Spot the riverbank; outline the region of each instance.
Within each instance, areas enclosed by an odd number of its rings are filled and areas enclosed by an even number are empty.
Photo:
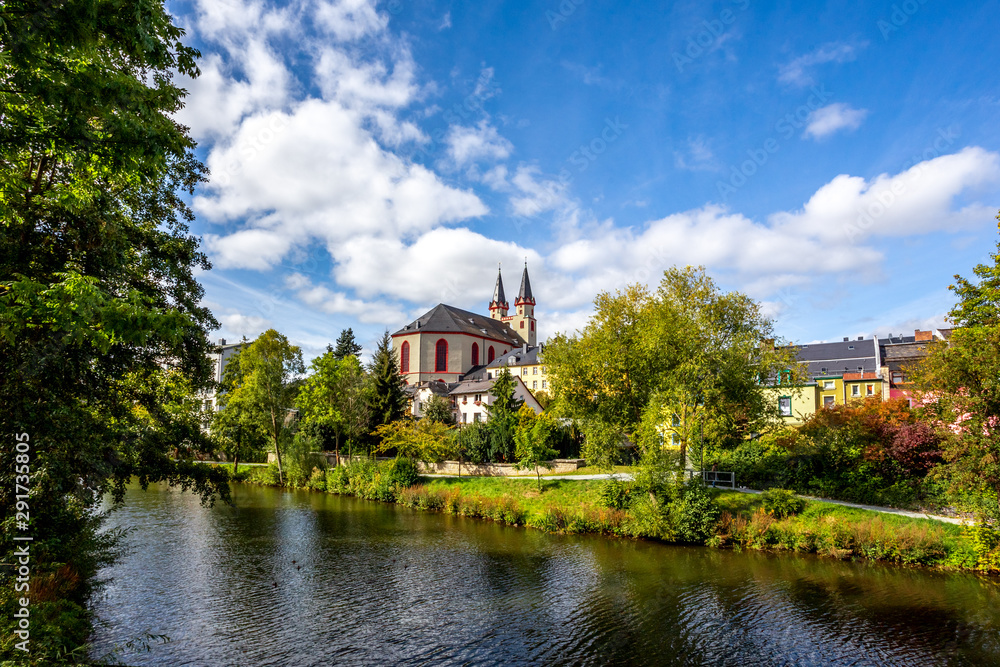
[[[368,464],[313,472],[302,488],[399,504],[416,510],[442,512],[553,532],[571,534],[590,533],[627,538],[640,538],[737,550],[780,551],[813,554],[840,559],[867,560],[944,569],[998,572],[996,532],[989,529],[953,525],[931,520],[890,515],[813,500],[803,501],[802,510],[788,515],[766,509],[765,497],[733,491],[692,489],[667,502],[654,504],[644,495],[637,495],[626,483],[603,480],[566,480],[550,477],[544,481],[541,492],[533,480],[510,478],[426,478],[403,466]],[[247,471],[238,481],[279,487],[275,470],[265,467]]]

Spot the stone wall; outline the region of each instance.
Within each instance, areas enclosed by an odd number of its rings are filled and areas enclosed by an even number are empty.
[[[517,470],[511,463],[488,463],[479,465],[469,462],[447,461],[428,464],[418,461],[417,466],[421,472],[431,474],[465,475],[474,476],[486,476],[490,477],[503,476],[531,475],[535,474],[535,470]],[[574,472],[585,465],[585,459],[556,459],[552,462],[552,468],[541,468],[541,473],[561,473]],[[329,465],[334,466],[337,462],[336,452],[317,452],[316,455],[325,457]],[[341,455],[339,461],[342,466],[348,465],[349,457]],[[365,460],[365,457],[354,456],[354,460]],[[389,460],[390,457],[378,457],[377,460]]]

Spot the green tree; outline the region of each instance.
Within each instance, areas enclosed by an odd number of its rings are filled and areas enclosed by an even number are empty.
[[[336,359],[342,360],[349,356],[357,357],[362,350],[362,346],[356,343],[354,334],[352,328],[347,328],[342,331],[336,343],[336,347],[332,350]]]
[[[311,362],[312,374],[306,379],[298,396],[298,405],[301,410],[303,430],[319,440],[323,449],[334,449],[339,457],[342,443],[354,440],[361,436],[367,421],[368,413],[364,395],[365,375],[361,364],[353,354],[338,359],[336,351],[329,351]]]
[[[419,420],[403,419],[380,426],[375,433],[379,441],[375,451],[383,453],[395,451],[398,457],[404,457],[429,463],[443,460],[453,453],[454,446],[451,434],[451,426],[425,418]]]
[[[922,390],[925,409],[935,416],[940,424],[958,432],[956,436],[945,441],[944,456],[953,489],[958,495],[972,498],[977,512],[984,520],[1000,521],[1000,381],[1000,285],[1000,243],[991,255],[992,264],[978,264],[973,270],[977,280],[969,280],[957,275],[951,289],[959,299],[947,318],[956,326],[948,341],[932,343],[928,357],[912,373],[913,379]]]
[[[194,389],[206,386],[210,377],[208,332],[219,325],[201,303],[203,292],[193,273],[210,267],[186,225],[192,217],[183,200],[204,176],[186,129],[174,120],[185,93],[172,81],[175,73],[197,76],[196,51],[180,43],[183,35],[159,0],[42,2],[11,0],[0,4],[0,360],[0,429],[9,444],[15,434],[26,434],[30,445],[32,562],[35,581],[50,574],[47,568],[64,563],[58,608],[33,599],[31,661],[52,665],[56,654],[77,649],[88,633],[83,606],[97,567],[109,558],[109,534],[101,534],[97,509],[106,493],[120,501],[133,474],[144,482],[163,480],[194,487],[206,499],[229,494],[224,472],[169,456],[211,444],[196,436],[178,444],[177,412],[164,409],[165,392],[182,391],[163,375],[178,373]],[[0,498],[0,560],[10,562],[16,534],[13,493]],[[0,447],[0,484],[14,490],[14,446]],[[4,647],[9,637],[9,593],[0,593]]]
[[[238,357],[243,383],[229,392],[228,401],[241,405],[248,415],[257,415],[263,422],[262,427],[271,442],[278,463],[279,483],[284,483],[282,459],[282,438],[289,433],[292,419],[292,408],[297,391],[296,376],[305,372],[300,348],[291,345],[285,336],[273,329],[269,329],[239,353]]]
[[[515,437],[516,448],[515,453],[515,469],[535,469],[539,491],[543,490],[540,475],[540,467],[551,468],[551,460],[559,454],[551,445],[557,438],[559,427],[548,415],[542,415],[532,421],[525,423],[524,427],[518,428]]]
[[[668,269],[655,293],[635,285],[613,295],[602,292],[595,301],[596,313],[578,337],[558,336],[546,349],[546,359],[560,410],[581,420],[585,435],[584,456],[609,467],[624,449],[634,444],[659,468],[673,458],[662,454],[665,432],[672,431],[680,435],[680,464],[686,461],[687,448],[704,429],[706,441],[719,446],[734,446],[751,434],[767,430],[778,423],[777,407],[765,392],[766,379],[778,376],[779,371],[790,367],[797,377],[800,372],[788,348],[774,348],[773,323],[761,313],[760,305],[739,292],[722,292],[702,268]]]
[[[389,335],[386,330],[379,342],[369,367],[369,375],[368,404],[370,408],[370,431],[374,432],[378,427],[400,419],[405,413],[407,401],[403,388],[403,381]]]
[[[233,473],[237,474],[239,461],[255,457],[266,448],[268,437],[265,416],[260,407],[252,400],[249,392],[240,391],[244,383],[243,367],[240,361],[240,351],[228,359],[218,391],[217,399],[220,409],[215,414],[211,424],[212,434],[227,456],[233,463]]]
[[[489,439],[489,456],[492,461],[509,462],[513,460],[515,455],[515,443],[514,438],[517,431],[519,421],[518,412],[524,402],[516,397],[517,381],[506,366],[496,376],[490,391],[493,401],[486,406],[488,417],[486,429]]]
[[[427,403],[423,411],[424,417],[432,421],[444,424],[450,426],[455,424],[455,421],[450,400],[442,396],[437,395],[433,395]]]

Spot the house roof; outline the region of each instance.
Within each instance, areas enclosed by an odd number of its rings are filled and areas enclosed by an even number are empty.
[[[861,339],[796,346],[796,353],[799,360],[806,363],[808,376],[812,378],[850,373],[874,373],[878,372],[875,339]]]
[[[497,368],[503,366],[514,366],[535,365],[540,363],[540,355],[543,351],[543,346],[528,347],[526,352],[523,344],[507,353],[499,356],[492,362],[488,364],[487,368]]]
[[[507,323],[444,304],[439,304],[419,318],[392,334],[396,336],[407,334],[428,332],[439,333],[461,333],[488,338],[514,346],[520,345],[522,340]]]
[[[528,274],[527,265],[525,265],[522,276],[517,302],[527,302],[534,303],[534,301],[532,293]]]

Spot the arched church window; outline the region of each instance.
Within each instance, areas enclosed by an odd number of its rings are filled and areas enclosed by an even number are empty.
[[[409,373],[409,364],[410,346],[408,342],[403,342],[401,347],[400,360],[400,367],[402,373]]]
[[[495,359],[495,351],[493,346],[489,346],[488,352],[487,363],[492,363]]]
[[[435,372],[447,372],[448,342],[444,339],[439,339],[436,344],[435,357]]]
[[[520,328],[523,329],[524,327],[524,320],[520,321]]]
[[[472,348],[472,366],[479,365],[479,347],[477,343],[473,343]]]

